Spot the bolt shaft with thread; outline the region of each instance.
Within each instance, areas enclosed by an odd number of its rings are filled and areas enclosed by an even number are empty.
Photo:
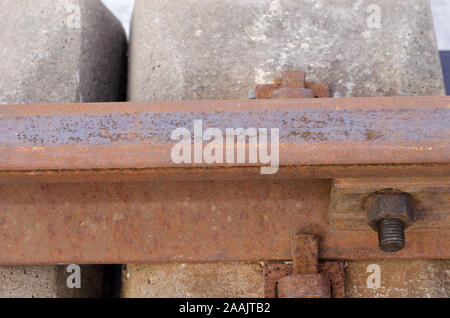
[[[388,218],[379,221],[377,225],[378,231],[379,246],[383,251],[388,252],[397,252],[405,247],[405,235],[404,231],[405,225],[402,220],[394,218]]]

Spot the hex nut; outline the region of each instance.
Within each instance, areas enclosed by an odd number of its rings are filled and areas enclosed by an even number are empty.
[[[383,219],[388,219],[393,218],[402,220],[406,228],[410,226],[414,221],[414,214],[411,195],[403,193],[376,193],[369,196],[366,201],[365,205],[367,213],[368,221],[369,226],[374,230],[377,231],[377,223]]]

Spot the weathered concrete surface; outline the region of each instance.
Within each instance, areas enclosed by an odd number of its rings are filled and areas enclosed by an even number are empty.
[[[282,69],[301,69],[310,74],[310,79],[330,82],[333,96],[443,95],[444,87],[429,4],[428,0],[395,1],[387,0],[307,0],[303,1],[291,0],[171,0],[137,0],[131,29],[130,60],[129,100],[230,99],[247,98],[249,89],[257,84],[270,83],[275,75]],[[374,2],[380,10],[380,29],[373,23]]]
[[[121,25],[99,0],[44,0],[30,1],[0,0],[0,37],[2,41],[0,48],[0,104],[11,104],[67,102],[89,102],[116,101],[124,97],[122,89],[126,65],[126,37]]]
[[[103,5],[99,0],[36,0],[30,1],[0,0],[0,37],[2,41],[0,48],[0,104],[48,103],[61,102],[89,102],[118,101],[124,98],[126,71],[126,37],[121,25]],[[106,295],[108,289],[104,282],[107,275],[103,266],[82,266],[82,289],[68,289],[66,283],[68,274],[63,266],[45,266],[43,267],[0,267],[0,297],[101,297]]]
[[[71,274],[67,272],[66,266],[20,266],[8,267],[4,266],[0,268],[0,298],[91,298],[108,297],[110,293],[111,276],[108,268],[104,266],[81,266],[81,289],[71,289],[67,287],[67,280]]]
[[[356,298],[362,297],[367,298],[377,297],[404,298],[420,297],[433,298],[446,298],[450,297],[450,261],[416,260],[418,261],[394,261],[362,262],[350,262],[346,269],[346,296]],[[380,269],[380,274],[381,284],[380,288],[368,288],[367,280],[374,278],[369,276],[374,273],[372,268],[368,274],[368,266],[372,264],[377,264]]]
[[[158,265],[127,265],[123,267],[123,272],[122,297],[129,298],[149,298],[153,297],[164,298],[182,298],[186,297],[191,298],[238,298],[243,297],[260,298],[264,297],[264,285],[263,270],[261,264],[160,264]]]
[[[261,264],[156,264],[154,265],[126,265],[123,269],[123,276],[122,297],[130,298],[159,297],[264,297],[264,279]],[[450,261],[426,260],[403,261],[389,260],[391,261],[351,262],[346,265],[346,297],[356,298],[365,297],[415,297],[446,298],[450,296]],[[367,270],[370,264],[377,264],[380,269],[380,288],[368,288],[367,282],[373,272]]]

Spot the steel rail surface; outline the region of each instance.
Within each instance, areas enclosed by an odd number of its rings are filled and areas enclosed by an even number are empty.
[[[116,263],[285,260],[291,259],[292,235],[300,232],[317,234],[321,239],[321,259],[431,258],[450,258],[449,232],[446,227],[430,230],[408,229],[408,241],[405,250],[394,254],[378,250],[376,233],[372,231],[336,231],[330,226],[329,215],[331,178],[432,177],[447,178],[450,174],[450,97],[388,97],[382,98],[286,99],[280,100],[160,102],[93,104],[7,105],[0,107],[0,264]],[[175,129],[185,127],[193,133],[193,120],[202,120],[204,129],[216,127],[223,131],[227,128],[279,128],[280,170],[274,175],[260,175],[260,164],[175,164],[170,155],[176,142],[169,137]]]

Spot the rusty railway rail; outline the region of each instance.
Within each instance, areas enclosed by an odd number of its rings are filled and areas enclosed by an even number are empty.
[[[116,263],[291,260],[293,235],[300,232],[319,235],[321,241],[320,258],[331,260],[394,258],[450,258],[450,234],[448,182],[450,171],[450,97],[392,97],[391,98],[303,99],[92,104],[8,105],[0,107],[0,264]],[[336,226],[330,215],[331,195],[335,180],[361,179],[387,178],[396,184],[420,180],[440,189],[440,202],[446,203],[434,213],[420,212],[427,225],[433,217],[433,227],[417,225],[407,230],[407,247],[399,253],[386,253],[378,250],[376,233],[361,225],[361,215],[339,216],[345,219],[345,226]],[[174,164],[170,154],[175,143],[170,137],[174,129],[182,127],[192,130],[194,120],[202,120],[204,128],[278,128],[280,132],[280,169],[276,175],[260,175],[260,164]]]

